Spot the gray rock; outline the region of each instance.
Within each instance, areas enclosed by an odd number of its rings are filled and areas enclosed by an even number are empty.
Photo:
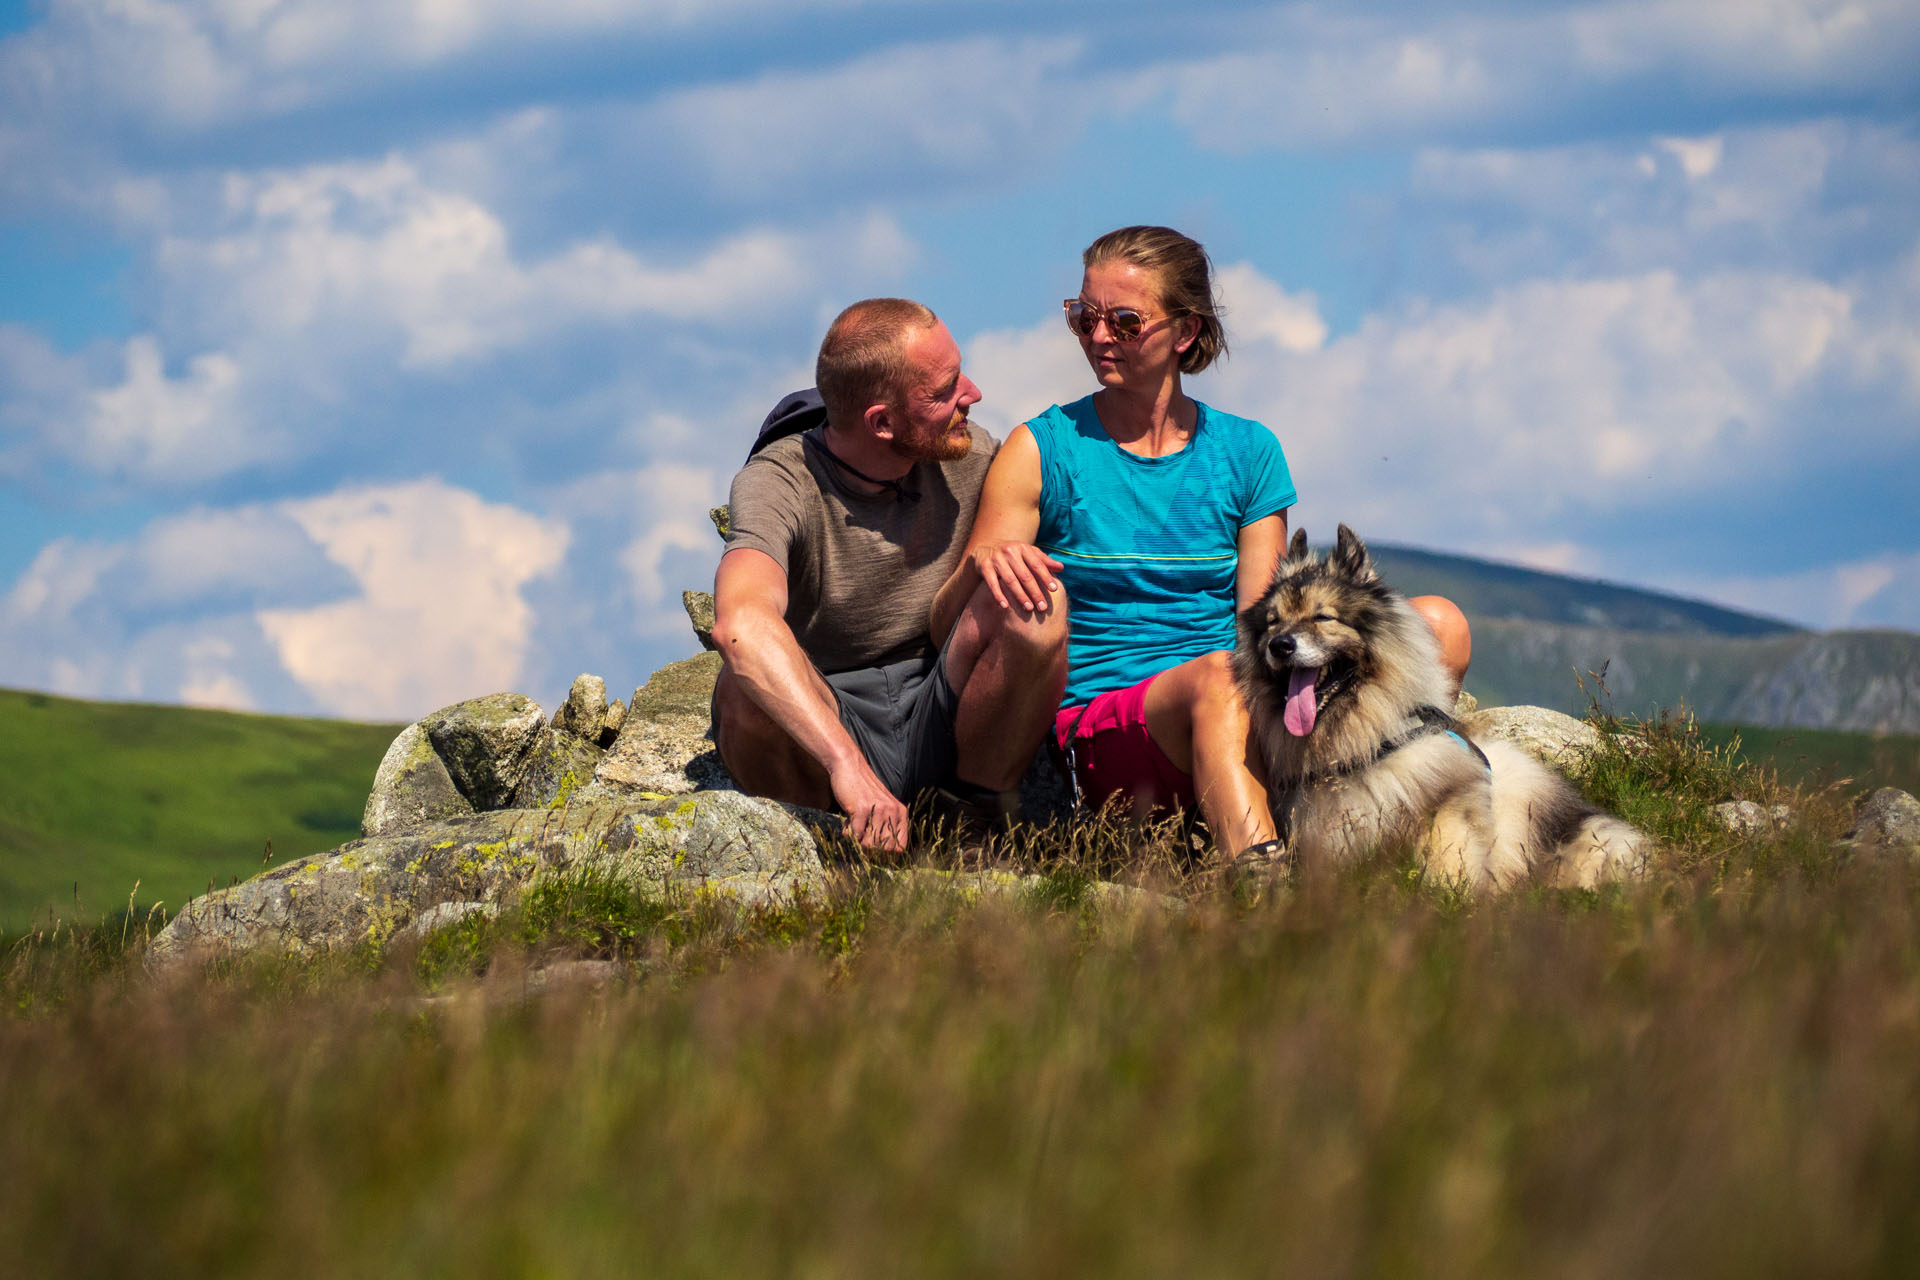
[[[606,686],[604,680],[595,675],[581,674],[572,683],[567,698],[555,713],[551,723],[553,728],[563,730],[580,738],[596,741],[607,707]]]
[[[714,651],[717,647],[712,635],[716,620],[715,599],[712,593],[687,590],[682,593],[683,606],[688,614],[695,634],[705,649]]]
[[[420,722],[459,790],[477,811],[499,809],[508,804],[544,725],[543,709],[522,694],[500,693],[462,702],[433,713]]]
[[[720,536],[724,539],[730,535],[730,522],[731,516],[730,505],[722,505],[709,509],[709,516]]]
[[[1599,732],[1591,726],[1563,713],[1540,707],[1521,706],[1485,709],[1474,712],[1462,721],[1469,735],[1477,738],[1509,742],[1570,777],[1579,778],[1587,772],[1600,742]]]
[[[1479,710],[1478,700],[1473,694],[1462,689],[1456,696],[1456,702],[1452,713],[1455,719],[1463,721]]]
[[[537,876],[585,866],[620,877],[636,891],[662,896],[707,892],[754,903],[824,895],[828,884],[814,838],[790,813],[771,801],[722,792],[643,803],[576,804],[556,811],[501,810],[436,822],[400,834],[370,838],[301,859],[187,903],[148,949],[148,968],[162,973],[195,955],[265,951],[302,955],[383,946],[425,913],[446,903],[500,905]]]
[[[623,726],[628,714],[627,703],[615,698],[607,707],[603,715],[599,731],[595,738],[596,744],[603,748],[608,748],[612,746]]]
[[[710,701],[721,663],[717,653],[707,653],[662,667],[633,695],[623,727],[595,774],[596,787],[608,795],[679,794],[701,789],[734,789],[734,784],[719,761],[710,737]]]
[[[1861,803],[1855,813],[1854,826],[1848,838],[1858,843],[1886,847],[1920,847],[1920,800],[1908,793],[1894,788],[1879,788]]]
[[[1792,821],[1792,812],[1787,805],[1762,806],[1749,800],[1736,800],[1715,805],[1713,811],[1717,822],[1725,829],[1735,834],[1746,835],[1759,834],[1784,828]]]
[[[362,834],[369,836],[385,835],[429,822],[473,812],[473,806],[460,792],[421,724],[408,725],[392,742],[380,765],[363,812]]]
[[[565,805],[590,784],[605,753],[595,742],[585,740],[566,730],[549,727],[542,730],[528,757],[512,797],[511,808],[534,809]],[[593,727],[597,737],[600,712],[596,712]]]
[[[499,911],[497,904],[489,902],[463,901],[441,903],[422,912],[407,926],[396,933],[396,940],[403,938],[424,940],[429,934],[456,924],[471,916],[478,915],[487,919],[497,918]]]

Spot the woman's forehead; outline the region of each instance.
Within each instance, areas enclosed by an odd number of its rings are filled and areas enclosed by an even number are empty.
[[[1087,267],[1083,276],[1082,295],[1088,301],[1103,305],[1121,302],[1143,305],[1157,302],[1161,296],[1156,272],[1123,259],[1103,259]]]

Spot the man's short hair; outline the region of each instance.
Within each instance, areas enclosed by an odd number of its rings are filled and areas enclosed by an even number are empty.
[[[939,323],[934,313],[923,304],[903,298],[878,298],[857,302],[844,310],[833,322],[823,340],[816,363],[816,385],[826,407],[830,425],[845,430],[856,426],[867,408],[876,403],[894,404],[902,391],[907,368],[904,344],[912,333]]]

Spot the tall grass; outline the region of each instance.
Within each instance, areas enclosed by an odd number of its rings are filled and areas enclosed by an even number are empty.
[[[1189,865],[1178,829],[1132,834],[1097,824],[1022,844],[1010,856],[1037,878],[975,896],[976,879],[853,868],[827,900],[752,912],[698,897],[662,904],[592,872],[546,881],[496,920],[468,919],[411,952],[218,966],[165,983],[143,977],[140,921],[15,941],[0,970],[9,1016],[0,1022],[0,1254],[18,1274],[201,1273],[383,1276],[818,1275],[1871,1275],[1910,1271],[1920,1217],[1920,879],[1906,860],[1837,853],[1838,800],[1784,789],[1670,722],[1605,752],[1593,787],[1668,842],[1646,881],[1595,893],[1525,889],[1474,901],[1430,884],[1402,853],[1249,895]],[[1766,838],[1726,837],[1694,819],[1698,805],[1739,790],[1797,801],[1803,821]],[[1119,911],[1087,891],[1099,871],[1178,891],[1185,910]],[[932,838],[924,859],[967,872],[974,847]],[[602,984],[567,986],[553,977],[584,957]]]

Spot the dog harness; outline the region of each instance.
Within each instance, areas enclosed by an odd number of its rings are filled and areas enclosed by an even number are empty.
[[[1372,765],[1392,753],[1422,738],[1436,734],[1444,734],[1478,759],[1483,769],[1491,773],[1491,765],[1483,751],[1459,732],[1459,722],[1448,712],[1430,705],[1422,705],[1412,712],[1418,722],[1407,731],[1385,741],[1371,757],[1341,764],[1307,775],[1306,782],[1327,782],[1339,780]]]

